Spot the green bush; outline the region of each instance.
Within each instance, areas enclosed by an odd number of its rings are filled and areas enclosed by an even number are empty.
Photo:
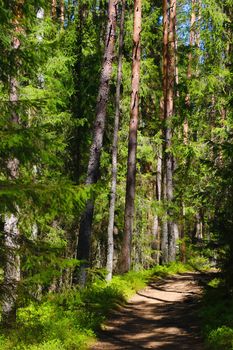
[[[188,271],[192,271],[194,269],[188,264],[183,264],[179,262],[174,262],[164,266],[158,265],[153,268],[153,273],[155,276],[162,277],[162,278],[167,276],[175,274],[179,274],[184,273]]]
[[[191,257],[190,257],[188,261],[189,265],[191,266],[195,269],[199,271],[208,271],[210,268],[209,258],[204,256],[199,255],[195,255]]]
[[[17,316],[17,329],[10,331],[0,338],[0,350],[81,350],[86,349],[88,344],[95,338],[95,331],[98,330],[108,315],[117,305],[125,303],[129,297],[133,295],[136,291],[143,288],[152,277],[164,277],[170,274],[186,272],[188,267],[179,263],[175,263],[168,266],[156,266],[150,270],[144,270],[136,272],[132,271],[122,276],[114,276],[111,282],[107,282],[101,278],[97,279],[86,287],[82,289],[77,289],[55,294],[48,294],[46,298],[39,303],[34,302],[25,307],[19,309]]]
[[[200,312],[202,323],[203,334],[207,344],[210,349],[215,350],[233,350],[233,299],[231,295],[226,293],[226,289],[223,280],[219,278],[214,278],[209,282],[204,295]]]
[[[17,348],[17,346],[16,345],[15,350],[17,349],[21,350],[65,350],[64,346],[63,345],[60,340],[51,340],[53,341],[48,341],[44,342],[41,344],[32,345],[28,346],[22,348],[22,347]]]
[[[222,350],[232,350],[233,348],[233,328],[225,327],[227,326],[223,326],[221,327],[216,328],[218,329],[212,330],[209,334],[208,339],[208,343],[209,343],[212,349],[217,350],[221,349]]]
[[[0,350],[11,350],[13,348],[13,344],[11,340],[12,339],[10,339],[7,337],[3,335],[0,335]]]

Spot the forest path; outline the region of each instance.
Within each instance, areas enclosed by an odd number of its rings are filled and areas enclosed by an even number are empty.
[[[200,334],[200,327],[198,323],[197,312],[197,305],[200,299],[202,291],[201,285],[205,278],[204,274],[195,273],[186,273],[169,277],[163,280],[158,280],[150,283],[146,288],[139,292],[123,307],[113,313],[110,320],[106,323],[105,328],[99,335],[99,341],[91,347],[91,350],[117,350],[121,349],[128,350],[156,349],[161,350],[203,350],[204,346]]]

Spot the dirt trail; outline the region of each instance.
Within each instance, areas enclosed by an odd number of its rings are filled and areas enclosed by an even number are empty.
[[[204,346],[200,334],[196,311],[202,290],[199,283],[203,280],[203,275],[196,273],[187,273],[167,278],[162,281],[153,282],[143,290],[139,292],[129,301],[127,305],[114,313],[111,318],[106,324],[105,330],[99,334],[99,341],[90,350],[117,350],[121,349],[128,350],[156,349],[161,350],[203,350]]]

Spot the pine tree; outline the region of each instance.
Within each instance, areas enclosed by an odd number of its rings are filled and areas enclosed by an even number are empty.
[[[136,177],[136,163],[137,141],[138,118],[139,110],[139,92],[140,70],[140,60],[141,50],[140,46],[141,44],[140,40],[141,30],[141,0],[134,0],[134,24],[133,33],[132,76],[132,90],[131,94],[130,117],[128,148],[128,152],[127,173],[125,205],[124,222],[124,235],[122,244],[121,261],[121,267],[120,265],[121,272],[126,272],[130,270],[131,264],[131,245],[133,232],[135,199]]]
[[[108,7],[108,20],[106,34],[105,49],[102,69],[96,109],[96,118],[94,128],[93,142],[91,147],[87,173],[86,184],[89,185],[96,183],[99,177],[99,169],[100,157],[103,143],[103,139],[105,127],[106,111],[109,92],[109,82],[111,77],[113,56],[114,56],[115,33],[116,29],[116,18],[117,14],[115,2],[110,0]],[[94,203],[93,199],[87,202],[85,210],[81,218],[77,252],[77,259],[84,260],[87,265],[90,261],[91,230],[94,207]],[[84,268],[81,273],[80,282],[81,284],[85,284],[86,277]]]

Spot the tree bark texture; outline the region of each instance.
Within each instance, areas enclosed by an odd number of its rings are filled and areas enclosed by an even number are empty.
[[[12,327],[16,320],[16,313],[18,294],[18,287],[20,280],[20,272],[19,239],[20,233],[18,227],[18,219],[17,214],[12,213],[5,215],[4,230],[4,252],[5,250],[4,269],[3,291],[2,300],[2,322],[5,327]],[[19,117],[17,112],[18,96],[18,82],[16,76],[11,76],[9,79],[9,99],[11,106],[11,119],[12,123],[19,124]],[[20,24],[20,21],[22,17],[22,8],[23,2],[15,4],[13,8],[14,15],[13,26],[16,33],[22,32],[22,28]],[[16,180],[19,175],[19,160],[15,158],[7,160],[7,167],[9,174],[9,179]],[[13,50],[18,50],[21,44],[18,38],[15,36],[12,40],[12,46]],[[16,213],[19,211],[17,204],[14,204]],[[16,60],[16,67],[18,63]]]
[[[195,8],[196,4],[196,0],[192,0],[191,7],[190,29],[190,36],[189,41],[190,47],[190,51],[188,55],[188,62],[187,77],[188,81],[191,79],[192,75],[192,47],[194,46],[195,42],[195,29],[194,29],[196,18]],[[189,130],[188,119],[189,118],[185,117],[183,125],[183,132],[184,144],[187,145],[188,143],[188,134]],[[188,93],[186,97],[186,104],[188,112],[189,114],[190,106],[190,94]]]
[[[166,151],[166,163],[167,199],[170,204],[173,199],[173,156],[171,151],[172,141],[172,126],[171,124],[174,113],[174,101],[175,79],[175,68],[176,64],[175,55],[175,43],[176,37],[175,33],[176,25],[176,0],[171,0],[169,10],[169,23],[168,46],[167,75],[168,76],[167,89],[167,98],[166,103],[167,107],[166,122],[166,131],[165,135]],[[168,255],[169,261],[175,261],[176,257],[176,248],[174,223],[171,217],[172,212],[168,209]]]
[[[65,7],[64,0],[60,0],[60,15],[61,25],[62,29],[64,27],[65,17]]]
[[[153,221],[152,234],[155,239],[156,245],[156,253],[152,255],[156,258],[155,259],[156,263],[159,264],[160,256],[161,233],[161,223],[158,215],[155,215]],[[156,199],[158,203],[160,203],[162,198],[162,146],[159,146],[158,154],[157,159],[157,164],[156,183]]]
[[[170,205],[173,199],[173,156],[171,151],[172,141],[172,118],[174,114],[174,101],[175,79],[175,71],[176,67],[175,54],[175,43],[176,13],[176,0],[172,0],[168,1],[164,0],[163,3],[163,86],[164,108],[164,164],[163,168],[164,172],[163,179],[163,197],[170,207]],[[161,243],[162,257],[162,262],[166,264],[167,260],[174,261],[176,256],[175,231],[172,217],[172,213],[170,209],[168,209],[163,222],[163,235]]]
[[[180,259],[182,263],[186,263],[186,250],[185,233],[186,229],[185,220],[185,205],[183,201],[182,202],[182,214],[181,212],[182,217],[182,221],[180,227],[180,241],[181,239],[180,246]]]
[[[75,88],[75,93],[72,102],[72,108],[74,116],[77,120],[82,118],[84,113],[83,108],[83,96],[84,92],[83,73],[83,67],[84,59],[83,55],[84,39],[84,30],[86,23],[86,4],[81,0],[79,2],[77,14],[77,25],[76,29],[77,37],[76,51],[75,49],[76,60],[73,71],[74,80]],[[71,145],[71,149],[73,162],[73,180],[77,183],[79,183],[80,176],[82,167],[81,164],[82,142],[82,138],[83,134],[79,127],[76,127],[74,133],[74,139]],[[71,4],[70,6],[70,14],[67,13],[67,16],[71,16]]]
[[[53,20],[54,19],[55,20],[57,16],[57,0],[52,0],[51,15]]]
[[[168,0],[163,0],[163,79],[162,83],[163,91],[163,103],[161,104],[161,108],[163,112],[163,121],[166,117],[167,112],[167,103],[166,105],[167,97],[167,69],[168,49]]]
[[[192,0],[191,5],[190,28],[190,35],[189,39],[190,51],[188,55],[188,59],[187,78],[189,82],[192,77],[192,66],[193,56],[192,49],[194,45],[199,46],[200,38],[200,34],[196,27],[196,19],[200,22],[201,6],[201,0]],[[182,263],[186,261],[186,253],[185,230],[185,205],[182,201],[182,220],[180,236],[181,240],[180,253]],[[190,106],[191,106],[190,95],[188,91],[185,101],[187,110],[187,115],[184,120],[183,127],[183,141],[184,145],[188,145],[189,137],[189,126],[188,117],[191,113]],[[198,14],[196,17],[196,12]]]
[[[125,210],[124,219],[124,232],[121,255],[121,264],[120,269],[122,273],[129,271],[131,264],[131,244],[133,231],[134,213],[135,185],[136,187],[136,162],[137,140],[138,119],[139,109],[139,93],[140,71],[140,44],[141,22],[141,0],[134,0],[134,25],[133,34],[132,77],[132,90],[131,95],[130,118],[129,132],[128,151],[127,173],[126,190]]]
[[[167,63],[168,41],[168,5],[167,0],[163,0],[163,69],[162,73],[163,81],[162,79],[163,95],[163,101],[164,102],[160,103],[162,119],[165,123],[166,117],[167,106],[166,102],[167,98]],[[168,258],[168,229],[166,213],[165,212],[165,216],[162,221],[161,248],[161,263],[166,265]],[[165,202],[167,198],[166,183],[166,176],[165,157],[163,157],[162,172],[162,197]],[[163,144],[163,153],[165,154],[166,149],[165,148],[165,141]],[[163,134],[165,132],[163,129]]]
[[[124,29],[125,7],[125,0],[122,0],[121,18],[120,27],[119,47],[118,62],[117,80],[116,89],[116,111],[115,116],[114,127],[112,157],[112,177],[110,199],[109,215],[108,232],[108,240],[107,259],[107,263],[106,265],[107,269],[107,273],[106,280],[108,281],[112,279],[113,264],[114,248],[114,242],[113,235],[114,223],[115,203],[116,197],[117,175],[117,163],[118,141],[118,132],[119,128],[120,108],[121,87],[122,77],[122,65],[123,55],[124,33]]]
[[[4,231],[4,247],[5,251],[4,272],[3,290],[2,301],[2,321],[4,325],[10,327],[15,323],[16,319],[16,309],[18,294],[18,287],[20,280],[20,257],[18,253],[19,248],[19,244],[18,242],[20,233],[18,227],[18,220],[16,214],[9,214],[5,216]]]
[[[96,114],[96,118],[94,126],[94,130],[93,141],[91,146],[86,180],[86,184],[89,185],[96,183],[99,177],[100,157],[103,143],[103,139],[105,127],[106,111],[109,92],[109,86],[112,70],[112,63],[114,55],[114,50],[116,30],[117,8],[116,0],[109,0],[108,11],[108,19],[106,35],[105,48],[98,96],[97,101]],[[91,236],[91,229],[93,217],[94,205],[94,200],[90,199],[87,203],[83,214],[81,218],[79,235],[77,253],[77,257],[79,260],[83,260],[89,263],[90,256]],[[81,279],[83,284],[85,281],[85,272]]]
[[[166,212],[163,218],[162,223],[161,230],[162,228],[161,241],[161,263],[164,264],[168,263],[168,227],[167,212]],[[163,164],[163,178],[162,189],[163,201],[166,202],[167,200],[166,181],[166,172],[165,161]]]

